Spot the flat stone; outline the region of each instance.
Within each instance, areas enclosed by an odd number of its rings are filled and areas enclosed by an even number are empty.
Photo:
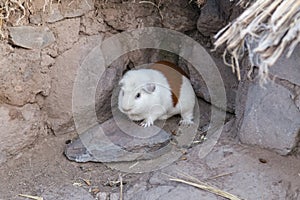
[[[59,52],[64,52],[69,49],[76,45],[76,41],[77,43],[79,39],[79,32],[80,22],[80,18],[70,18],[72,19],[67,19],[54,23],[56,24],[51,24],[49,25],[55,34],[56,38],[56,42],[57,46]]]
[[[53,43],[55,40],[54,34],[46,27],[39,27],[25,26],[21,26],[19,27],[12,27],[8,28],[12,43],[15,45],[25,48],[32,49],[41,49],[46,47]]]
[[[94,200],[93,196],[90,194],[84,189],[80,187],[66,184],[66,185],[57,186],[50,188],[47,189],[41,196],[45,199],[49,199],[49,200],[53,199],[58,200]]]
[[[62,20],[66,18],[73,18],[82,16],[88,12],[94,9],[94,1],[90,0],[81,1],[77,0],[73,1],[63,1],[59,3],[53,3],[49,12],[46,17],[46,21],[50,23],[54,23]]]
[[[257,145],[263,148],[269,148],[283,155],[290,153],[297,144],[300,130],[300,113],[291,97],[292,93],[287,89],[273,82],[270,82],[262,88],[257,81],[251,84],[250,82],[245,108],[243,120],[240,126],[239,136],[242,142],[248,144]]]
[[[146,129],[137,125],[133,126],[133,122],[126,120],[117,123],[112,119],[100,125],[95,126],[81,134],[79,138],[67,146],[65,150],[65,154],[68,159],[78,162],[86,162],[90,161],[99,162],[114,162],[131,161],[151,159],[159,156],[170,150],[167,145],[170,140],[170,135],[161,129],[155,126],[150,127]],[[136,133],[136,137],[128,134]],[[120,123],[124,123],[121,126]]]
[[[65,18],[68,18],[79,17],[83,15],[89,11],[94,9],[94,1],[92,0],[87,0],[83,1],[79,0],[74,0],[76,1],[62,1],[62,13]]]

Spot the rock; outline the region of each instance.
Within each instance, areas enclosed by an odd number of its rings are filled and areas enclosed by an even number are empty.
[[[297,45],[289,59],[284,56],[281,56],[277,62],[271,67],[269,69],[270,73],[277,76],[278,78],[287,80],[296,85],[300,86],[300,69],[298,65],[299,65],[300,61],[300,45]]]
[[[69,50],[65,52],[57,58],[55,64],[51,67],[52,87],[51,91],[51,95],[45,99],[45,107],[43,108],[49,117],[49,123],[51,124],[51,128],[54,130],[55,134],[62,134],[69,130],[73,127],[72,112],[72,98],[73,86],[77,71],[79,67],[90,51],[96,46],[101,44],[102,38],[101,36],[91,36],[86,38],[83,38],[77,43]]]
[[[241,6],[237,5],[239,1],[240,0],[231,0],[230,2],[226,1],[218,0],[217,1],[220,7],[220,9],[224,14],[226,20],[226,24],[227,23],[233,20],[239,16],[244,10],[245,9]]]
[[[250,84],[247,96],[247,100],[244,113],[243,121],[239,131],[239,137],[242,142],[248,144],[257,145],[263,148],[269,148],[283,155],[290,153],[297,144],[300,130],[300,113],[296,106],[291,98],[291,92],[280,85],[270,82],[263,88],[260,86],[258,81]]]
[[[32,2],[32,6],[29,7],[29,8],[32,14],[33,13],[36,11],[41,10],[45,7],[45,1],[43,0],[34,0],[36,1]]]
[[[191,3],[187,1],[166,1],[162,3],[160,12],[162,16],[162,23],[164,28],[166,28],[177,31],[184,32],[192,30],[196,28],[196,20],[199,16],[197,8],[193,7]]]
[[[299,45],[292,55],[291,58],[287,59],[283,56],[270,69],[269,73],[270,77],[276,77],[265,86],[265,89],[261,87],[258,81],[251,81],[247,80],[247,71],[246,69],[242,71],[242,80],[239,86],[237,95],[236,108],[237,119],[236,128],[237,128],[239,137],[243,143],[248,144],[257,145],[263,148],[268,148],[273,150],[282,155],[286,155],[292,152],[296,147],[299,142],[300,118],[300,112],[297,106],[297,101],[300,89],[300,87],[295,83],[299,83],[299,70],[297,67],[299,60]],[[243,66],[247,66],[246,62]]]
[[[53,3],[51,6],[51,10],[50,10],[46,20],[47,22],[52,23],[59,21],[63,19],[64,19],[64,17],[59,8],[60,6],[60,4],[58,3]]]
[[[69,49],[78,41],[79,37],[80,18],[75,18],[71,19],[66,19],[50,25],[56,36],[56,43],[59,54]]]
[[[210,102],[210,97],[209,92],[208,90],[205,82],[199,73],[194,67],[187,63],[189,70],[190,80],[194,90],[197,97],[203,98],[205,101]]]
[[[206,1],[206,3],[201,10],[201,13],[198,19],[197,24],[197,28],[199,32],[206,36],[209,36],[216,33],[227,24],[234,19],[239,16],[242,11],[242,7],[236,6],[237,2],[236,0],[230,1],[231,2],[220,0],[209,0],[211,1]]]
[[[8,104],[22,106],[28,103],[36,103],[36,96],[39,94],[45,97],[50,93],[51,84],[51,80],[49,76],[49,68],[40,65],[41,60],[40,51],[38,50],[33,50],[15,49],[15,50],[0,60],[0,99],[4,102]]]
[[[45,127],[44,121],[44,117],[40,111],[38,105],[34,104],[27,104],[21,107],[17,107],[4,104],[0,104],[0,138],[1,136],[0,145],[0,155],[0,160],[5,161],[7,157],[18,154],[22,150],[27,147],[31,145],[35,142],[39,135],[45,134],[47,131]]]
[[[97,192],[96,199],[97,200],[107,200],[108,196],[109,195],[105,192],[99,192],[98,194]]]
[[[118,81],[120,80],[127,63],[129,62],[127,56],[122,56],[122,57],[118,59],[114,62],[107,68],[106,69],[100,78],[100,79],[97,86],[95,99],[96,103],[95,107],[97,114],[98,121],[101,123],[107,120],[112,117],[112,110],[111,112],[112,104],[112,95],[113,91],[116,87],[118,85]]]
[[[79,17],[90,11],[94,9],[94,1],[92,0],[87,0],[83,1],[79,0],[70,0],[68,1],[63,1],[61,2],[62,6],[62,15],[66,18],[70,18]]]
[[[220,5],[218,0],[209,0],[211,1],[207,1],[207,2],[203,8],[201,9],[201,13],[198,19],[197,23],[197,27],[200,33],[201,33],[206,36],[208,36],[215,33],[220,29],[226,25],[225,18],[225,16],[223,12],[220,8]]]
[[[50,23],[58,22],[59,21],[66,18],[73,18],[82,16],[90,11],[94,9],[94,1],[90,0],[82,1],[77,0],[75,1],[65,1],[58,3],[53,3],[49,12],[46,17],[46,21]]]
[[[33,14],[29,16],[29,20],[31,24],[37,25],[41,25],[43,21],[42,22],[42,17],[41,13],[35,13],[37,14]]]
[[[90,0],[80,1],[81,0],[70,1],[72,0],[62,1],[58,2],[60,3],[52,2],[46,2],[38,0],[37,0],[33,2],[32,1],[32,6],[29,8],[32,14],[30,16],[30,22],[36,24],[41,24],[42,21],[45,21],[49,23],[54,23],[62,20],[68,18],[74,18],[82,16],[90,11],[94,9],[94,1]]]
[[[128,53],[128,57],[129,57],[131,66],[129,66],[130,70],[132,68],[144,68],[151,64],[161,60],[165,60],[173,63],[177,63],[178,61],[178,55],[172,54],[172,53],[157,49],[139,49]],[[183,68],[186,66],[178,66],[180,67],[187,72],[188,72],[186,68]]]
[[[94,13],[92,12],[90,12],[81,17],[81,21],[80,32],[81,32],[87,35],[95,35],[99,33],[99,32],[104,33],[109,31],[110,29],[110,28],[105,22],[103,18],[96,18]]]
[[[96,2],[95,7],[102,10],[98,18],[103,20],[111,27],[116,30],[126,30],[138,28],[154,26],[159,27],[163,27],[182,32],[195,29],[196,23],[194,19],[198,17],[198,13],[196,8],[192,7],[192,5],[185,1],[180,1],[176,2],[172,1],[165,1],[157,4],[158,8],[148,3],[131,2],[126,2],[116,2],[112,3],[106,2]]]
[[[124,162],[149,159],[157,157],[170,150],[167,146],[165,149],[166,144],[168,144],[170,140],[170,135],[161,129],[155,126],[150,127],[146,129],[135,124],[126,119],[121,119],[116,123],[113,119],[107,121],[100,125],[95,126],[80,135],[79,139],[76,140],[67,146],[65,150],[65,154],[68,159],[78,162],[86,162],[90,161],[99,162]],[[101,126],[103,133],[99,130]],[[137,134],[135,136],[130,134]]]
[[[300,94],[299,94],[295,96],[294,100],[295,104],[299,111],[300,111]],[[300,91],[299,90],[299,92],[300,92]]]
[[[147,27],[157,25],[155,26],[160,26],[161,20],[156,8],[152,5],[148,4],[143,4],[136,2],[125,2],[113,3],[97,1],[95,4],[96,9],[102,10],[101,11],[98,16],[97,15],[98,20],[102,20],[111,27],[116,30],[124,30],[135,29],[138,27]],[[158,14],[154,15],[153,16],[153,12]]]
[[[87,191],[80,187],[70,185],[64,184],[66,185],[62,185],[48,188],[49,189],[44,192],[43,192],[41,196],[45,199],[52,200],[94,200],[93,196],[87,192]]]
[[[110,200],[119,200],[120,198],[120,194],[118,193],[111,193],[110,196]]]
[[[221,77],[224,83],[226,93],[227,107],[227,111],[231,113],[235,113],[236,107],[236,95],[238,87],[239,82],[237,78],[236,74],[233,73],[231,68],[224,64],[223,59],[217,57],[213,55],[212,57],[218,68],[221,75]]]
[[[54,34],[46,27],[37,27],[25,26],[22,26],[18,27],[9,27],[9,33],[13,44],[24,48],[33,49],[41,49],[46,47],[53,43],[55,40]]]
[[[41,65],[45,67],[53,67],[51,66],[55,63],[55,59],[45,53],[42,53],[41,57],[42,61],[41,59]]]
[[[211,57],[215,63],[221,76],[220,78],[223,82],[225,88],[227,101],[227,111],[231,113],[235,113],[235,104],[236,94],[238,86],[238,81],[236,75],[232,73],[232,72],[231,68],[230,68],[223,63],[223,60],[213,55],[211,55]],[[206,84],[204,80],[198,71],[192,66],[188,63],[187,64],[184,60],[180,59],[179,63],[184,66],[185,64],[188,68],[189,73],[190,77],[190,80],[195,92],[196,96],[203,99],[208,102],[211,102],[210,95]],[[203,66],[204,70],[206,66]]]

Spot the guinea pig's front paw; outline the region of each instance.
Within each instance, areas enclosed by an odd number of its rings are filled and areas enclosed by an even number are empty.
[[[182,126],[189,126],[195,123],[190,119],[182,119],[181,121],[180,119],[179,125]]]
[[[140,123],[140,126],[144,127],[144,128],[152,126],[154,124],[152,119],[146,119]]]

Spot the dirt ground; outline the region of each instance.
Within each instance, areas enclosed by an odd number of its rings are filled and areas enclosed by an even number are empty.
[[[118,180],[120,172],[115,171],[108,168],[103,164],[99,163],[81,163],[69,162],[63,154],[65,143],[70,139],[76,137],[76,133],[71,133],[61,136],[51,136],[42,139],[32,148],[24,150],[24,153],[16,158],[10,160],[0,167],[1,176],[0,195],[0,199],[6,200],[11,199],[25,199],[17,196],[20,194],[40,195],[49,192],[54,194],[53,190],[59,186],[65,185],[77,185],[89,191],[90,190],[92,194],[101,191],[116,192],[119,190],[113,182]],[[127,183],[134,182],[140,175],[133,175],[135,174],[123,176]],[[90,182],[90,187],[85,181]]]
[[[200,199],[225,199],[193,187],[179,183],[172,182],[166,174],[170,176],[179,177],[183,174],[187,174],[238,196],[242,199],[281,199],[298,200],[300,196],[300,161],[298,156],[281,156],[269,151],[237,144],[236,140],[226,133],[227,127],[218,143],[211,152],[205,158],[200,160],[198,156],[201,145],[196,145],[189,149],[186,156],[165,168],[154,172],[139,174],[129,174],[110,169],[105,164],[99,163],[77,163],[67,160],[63,153],[64,148],[70,139],[76,138],[76,133],[72,132],[64,135],[41,138],[36,145],[28,149],[24,149],[23,154],[8,161],[0,167],[1,182],[0,187],[0,199],[7,200],[25,200],[17,194],[24,194],[43,197],[47,200],[56,199],[119,199],[120,190],[119,175],[122,176],[124,199]]]

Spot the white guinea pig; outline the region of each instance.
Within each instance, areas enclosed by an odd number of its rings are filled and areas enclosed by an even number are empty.
[[[146,69],[130,70],[123,76],[119,83],[121,87],[119,94],[118,104],[119,110],[128,116],[130,120],[137,121],[143,120],[140,126],[147,127],[153,125],[154,121],[158,119],[163,120],[168,118],[176,114],[180,114],[182,118],[179,124],[187,125],[192,124],[193,120],[195,100],[195,94],[190,82],[183,70],[172,63],[165,61],[161,61],[154,64],[150,67]]]

